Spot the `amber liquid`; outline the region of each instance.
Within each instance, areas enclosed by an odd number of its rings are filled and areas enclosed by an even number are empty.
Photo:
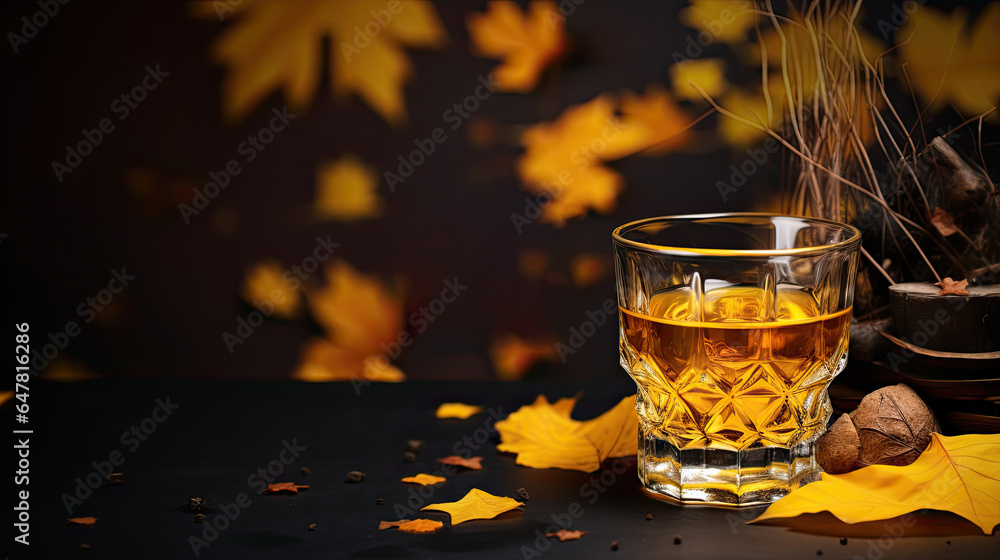
[[[703,305],[690,288],[684,287],[656,293],[650,298],[648,316],[620,309],[622,361],[639,386],[637,406],[645,431],[682,449],[705,447],[740,450],[763,446],[789,447],[807,441],[821,433],[832,410],[825,390],[846,354],[849,332],[850,308],[830,314],[821,314],[817,294],[808,289],[779,287],[774,293],[754,287],[729,286],[704,292]]]

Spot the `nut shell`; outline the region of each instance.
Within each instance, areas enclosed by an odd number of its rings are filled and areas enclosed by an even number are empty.
[[[861,442],[857,431],[851,418],[848,414],[843,414],[835,422],[828,431],[819,438],[816,443],[816,459],[820,466],[829,474],[841,474],[854,470],[860,451]]]
[[[899,384],[882,388],[867,395],[850,415],[860,440],[859,467],[877,464],[902,466],[910,464],[929,446],[932,432],[940,432],[940,426],[930,409],[911,388],[904,384]]]

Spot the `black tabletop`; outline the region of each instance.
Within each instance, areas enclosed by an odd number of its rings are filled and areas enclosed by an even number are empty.
[[[586,419],[606,410],[635,389],[626,380],[579,384],[415,382],[373,385],[198,381],[145,382],[97,381],[67,384],[33,382],[30,446],[30,547],[4,540],[12,558],[234,558],[815,558],[997,558],[1000,540],[978,534],[949,515],[927,513],[910,522],[880,522],[853,528],[821,514],[802,519],[798,529],[744,524],[760,511],[678,506],[644,497],[635,476],[635,457],[605,463],[596,473],[532,469],[516,465],[513,455],[498,453],[492,422],[543,394],[553,399],[584,391],[574,416]],[[512,498],[521,487],[531,496],[523,510],[450,527],[446,513],[417,511],[422,504],[456,501],[473,488]],[[467,451],[484,457],[483,470],[454,473],[441,485],[424,488],[400,482],[400,477],[439,471],[437,458]],[[418,516],[446,522],[439,533],[422,535],[377,529],[380,521]],[[466,420],[433,418],[438,403],[455,401],[484,406],[487,411]],[[296,494],[260,494],[268,479],[310,486]],[[581,540],[560,542],[543,537],[559,525],[588,532]],[[414,463],[404,461],[405,443],[414,439],[425,442]],[[206,499],[204,522],[198,524],[188,502],[193,496]],[[108,471],[124,473],[124,485],[95,484]],[[93,526],[66,524],[67,517],[99,517]],[[362,483],[345,483],[348,471],[365,472]],[[2,411],[13,416],[11,402]]]

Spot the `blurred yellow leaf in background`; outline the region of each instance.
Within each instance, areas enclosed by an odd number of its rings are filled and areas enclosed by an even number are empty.
[[[799,488],[773,504],[753,522],[797,516],[801,514],[828,511],[847,524],[888,519],[923,509],[931,509],[952,512],[976,524],[989,536],[1000,521],[1000,435],[975,434],[947,437],[935,433],[929,446],[912,464],[904,466],[874,465],[841,475],[822,474],[822,480]]]
[[[606,255],[591,253],[580,253],[573,256],[570,263],[570,276],[574,285],[581,288],[591,286],[607,276],[610,270],[610,260]]]
[[[321,164],[317,173],[317,191],[313,206],[315,212],[320,218],[343,221],[352,221],[377,217],[382,213],[381,201],[377,193],[378,173],[372,168],[364,164],[353,154],[346,154],[334,161]]]
[[[237,22],[227,29],[211,47],[211,59],[229,68],[223,83],[223,110],[227,119],[236,121],[244,119],[254,107],[277,89],[283,90],[286,102],[292,111],[302,111],[308,108],[318,89],[324,56],[321,50],[324,38],[329,38],[330,51],[327,55],[334,94],[356,93],[386,121],[393,125],[405,119],[406,113],[402,98],[402,87],[414,70],[402,48],[441,48],[447,41],[447,35],[431,2],[402,0],[389,3],[379,0],[346,0],[326,2],[307,0],[243,0],[237,3],[201,1],[193,3],[192,12],[207,19],[237,17]]]
[[[658,153],[675,148],[687,141],[686,131],[691,121],[662,87],[651,86],[643,97],[630,92],[618,97],[604,94],[588,102],[566,109],[555,122],[534,125],[523,133],[521,139],[526,151],[517,163],[517,173],[527,190],[537,195],[542,220],[560,227],[570,218],[585,215],[589,209],[608,214],[615,208],[616,198],[623,187],[623,177],[600,163],[652,149]]]
[[[246,272],[240,291],[241,297],[250,305],[259,308],[259,303],[268,302],[273,306],[272,316],[279,319],[290,319],[298,317],[301,310],[301,297],[299,291],[293,288],[292,282],[285,282],[285,269],[279,262],[271,260],[253,264]]]
[[[514,334],[507,334],[494,339],[489,350],[491,362],[499,380],[504,381],[516,381],[522,379],[529,369],[540,360],[552,361],[557,357],[557,353],[554,341],[548,338],[532,339],[526,339]]]
[[[700,101],[704,99],[699,88],[712,98],[720,96],[729,87],[724,77],[726,64],[723,59],[701,59],[681,62],[673,65],[669,68],[673,92],[677,98]]]
[[[1000,3],[995,2],[986,6],[970,24],[967,9],[959,8],[947,15],[934,8],[920,7],[896,33],[906,74],[913,89],[926,104],[933,106],[951,102],[960,111],[969,117],[988,112],[1000,104],[1000,11]]]
[[[560,57],[566,50],[564,19],[554,2],[543,1],[529,2],[527,14],[513,1],[495,1],[487,3],[487,12],[470,14],[466,20],[473,52],[480,57],[503,60],[494,73],[498,90],[522,93],[528,92],[536,86],[545,68]]]
[[[608,458],[635,455],[638,451],[637,435],[638,431],[638,419],[635,409],[635,396],[626,397],[613,408],[600,416],[588,421],[573,420],[570,416],[578,398],[562,399],[551,405],[545,397],[540,395],[533,404],[524,406],[495,424],[501,439],[498,451],[517,453],[517,464],[539,469],[554,468],[592,472],[598,469],[602,461]]]
[[[696,46],[706,47],[716,42],[735,44],[746,41],[748,31],[754,27],[757,16],[753,2],[737,0],[691,0],[690,5],[679,11],[679,20],[683,25],[703,31],[698,35]],[[701,53],[687,53],[690,58],[697,58]]]
[[[495,496],[484,491],[473,488],[460,500],[456,502],[431,504],[422,508],[421,511],[430,510],[443,511],[451,514],[451,525],[457,525],[466,521],[477,519],[491,519],[503,513],[525,505],[511,498]]]
[[[395,343],[404,325],[402,303],[398,294],[386,288],[378,278],[360,273],[344,260],[337,260],[325,266],[326,284],[320,288],[306,292],[311,316],[325,330],[326,338],[313,339],[304,347],[298,368],[293,377],[305,381],[357,380],[398,382],[406,378],[402,371],[391,365],[382,345]]]

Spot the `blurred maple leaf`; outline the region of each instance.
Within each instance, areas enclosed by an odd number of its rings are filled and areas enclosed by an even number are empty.
[[[364,164],[353,154],[346,154],[332,162],[328,162],[320,165],[317,175],[317,191],[313,206],[315,213],[321,218],[345,221],[352,221],[376,217],[382,213],[381,202],[377,192],[378,174],[374,169]]]
[[[522,379],[529,369],[537,362],[541,360],[551,361],[558,357],[554,341],[548,338],[534,339],[525,339],[515,334],[508,334],[497,338],[492,343],[489,350],[491,362],[499,380],[504,381],[516,381]]]
[[[703,100],[702,91],[714,98],[724,93],[728,86],[724,76],[726,65],[725,61],[721,59],[701,59],[681,62],[673,65],[669,69],[673,91],[678,99]]]
[[[529,2],[527,15],[514,1],[497,1],[488,3],[487,12],[470,14],[466,19],[472,48],[475,55],[504,61],[494,70],[498,90],[526,93],[535,87],[544,69],[564,53],[567,45],[564,28],[564,19],[554,2]]]
[[[438,484],[446,481],[446,478],[424,473],[420,473],[414,476],[406,477],[401,478],[401,482],[417,484],[424,486]]]
[[[698,36],[699,47],[705,47],[716,41],[732,44],[738,44],[747,40],[747,32],[754,27],[757,15],[752,2],[741,0],[691,0],[690,5],[679,11],[679,20],[683,25],[705,32]],[[693,58],[700,56],[700,51],[695,54],[686,53]],[[706,41],[702,37],[707,34],[710,39]]]
[[[969,24],[968,10],[959,7],[947,15],[934,8],[920,7],[896,33],[905,70],[913,89],[924,101],[933,106],[949,102],[968,116],[983,114],[995,108],[1000,101],[1000,34],[1000,3],[992,2],[977,15],[968,32],[965,26]]]
[[[381,521],[379,528],[381,530],[395,527],[404,532],[420,534],[421,533],[433,533],[443,527],[443,523],[439,521],[424,519],[410,520],[405,519],[394,522]]]
[[[439,419],[452,418],[463,419],[467,419],[474,415],[483,412],[483,407],[461,403],[443,403],[435,410],[435,417]]]
[[[200,1],[192,4],[192,13],[210,20],[224,16],[239,18],[211,47],[211,58],[229,69],[223,84],[223,107],[225,116],[231,120],[240,120],[273,90],[282,89],[289,107],[294,111],[305,110],[318,89],[323,54],[321,50],[324,37],[329,38],[330,51],[327,55],[334,94],[354,92],[391,125],[405,120],[406,112],[402,99],[402,86],[414,69],[402,48],[439,48],[447,42],[447,35],[431,2],[400,0],[394,13],[383,0],[345,0],[333,2],[320,2],[309,0],[244,0],[238,3],[229,3],[225,14],[217,13],[218,2]]]
[[[459,466],[473,470],[482,470],[483,468],[481,462],[484,458],[480,456],[471,457],[467,458],[455,455],[450,456],[437,459],[437,462],[444,464]]]
[[[537,124],[524,132],[521,139],[526,151],[517,163],[517,173],[527,189],[543,200],[541,220],[562,227],[569,218],[585,215],[590,208],[606,214],[614,209],[617,195],[623,187],[622,177],[601,163],[644,151],[663,153],[683,144],[687,139],[686,131],[692,121],[678,106],[662,87],[650,86],[642,97],[630,92],[617,97],[605,94],[583,104],[568,108],[554,122]]]
[[[606,276],[611,268],[608,256],[602,254],[588,253],[580,253],[573,256],[570,263],[570,274],[573,284],[578,287],[587,287],[596,283]]]
[[[309,489],[309,485],[298,485],[292,482],[283,482],[279,483],[272,483],[267,486],[265,493],[274,494],[284,492],[293,493],[297,494],[301,490],[305,490]]]
[[[324,329],[327,339],[314,339],[306,344],[294,377],[306,381],[325,381],[363,378],[369,381],[402,381],[406,376],[398,369],[391,365],[382,347],[396,340],[403,326],[403,308],[398,294],[387,289],[378,278],[360,273],[345,261],[337,260],[325,266],[327,283],[322,288],[307,292],[307,299],[311,316]]]
[[[272,260],[253,264],[246,273],[240,292],[242,298],[249,304],[258,307],[258,302],[270,302],[273,307],[272,317],[282,319],[291,319],[297,317],[301,310],[301,296],[297,289],[293,288],[292,284],[284,279],[285,269],[279,262]]]

